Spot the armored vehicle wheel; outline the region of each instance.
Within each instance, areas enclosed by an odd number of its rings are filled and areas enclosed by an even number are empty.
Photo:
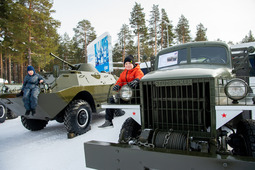
[[[33,119],[29,119],[23,116],[21,116],[21,121],[24,127],[29,130],[34,131],[42,130],[48,123],[48,121],[44,120]]]
[[[121,130],[120,129],[119,139],[119,143],[127,143],[133,138],[134,138],[138,137],[141,132],[141,127],[133,118],[129,117],[123,124]]]
[[[6,114],[7,116],[6,111],[6,110],[4,106],[5,105],[0,104],[0,123],[3,123],[6,119]]]
[[[237,129],[237,134],[242,137],[243,142],[240,142],[241,145],[239,149],[239,154],[245,156],[251,156],[255,158],[255,121],[250,119],[246,120],[243,120],[238,124]]]
[[[18,117],[18,116],[14,114],[11,110],[7,108],[7,118],[10,119],[14,119]]]
[[[77,135],[83,134],[89,130],[90,130],[90,125],[92,117],[92,111],[90,106],[86,101],[82,100],[75,100],[70,104],[66,110],[65,115],[64,123],[66,128],[69,133],[73,133]]]

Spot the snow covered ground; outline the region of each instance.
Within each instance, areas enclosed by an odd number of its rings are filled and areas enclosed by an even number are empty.
[[[104,111],[98,114],[94,114],[91,126],[91,130],[84,134],[71,139],[67,139],[67,134],[63,123],[61,124],[51,120],[44,130],[33,132],[25,129],[21,123],[20,117],[12,120],[7,120],[3,123],[0,124],[0,169],[3,170],[80,170],[91,169],[86,167],[84,149],[84,142],[93,140],[113,142],[117,142],[119,133],[123,122],[124,122],[128,115],[126,114],[121,117],[115,117],[113,121],[115,128],[101,129],[97,127],[104,122]]]

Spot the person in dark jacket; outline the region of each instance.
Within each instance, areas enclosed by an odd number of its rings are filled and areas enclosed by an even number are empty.
[[[35,70],[33,66],[29,65],[27,68],[27,73],[29,73],[25,76],[23,84],[21,91],[23,92],[23,98],[24,106],[26,110],[25,115],[29,115],[31,111],[32,113],[33,116],[36,112],[36,109],[38,101],[38,96],[40,92],[39,85],[39,84],[44,82],[44,78],[42,76],[35,72]]]
[[[121,87],[127,84],[132,88],[136,88],[136,87],[139,83],[140,79],[144,76],[144,74],[140,68],[140,66],[139,65],[135,63],[134,58],[131,54],[124,59],[124,62],[125,70],[121,73],[119,78],[115,84],[113,88],[114,91],[118,91],[122,88]],[[99,126],[99,128],[112,127],[113,127],[113,125],[112,120],[114,116],[114,111],[115,113],[116,109],[106,109],[105,121],[103,125]],[[111,100],[110,98],[110,103],[114,103],[113,97]]]

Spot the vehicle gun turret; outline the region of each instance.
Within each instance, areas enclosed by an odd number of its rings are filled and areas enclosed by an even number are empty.
[[[50,53],[50,55],[64,63],[68,65],[71,69],[72,70],[78,70],[79,66],[75,65],[74,65],[70,63],[65,60],[64,60],[57,56],[52,53]]]
[[[72,64],[68,62],[65,60],[64,60],[57,56],[52,53],[50,53],[50,55],[56,58],[62,62],[68,65],[71,69],[72,70],[82,71],[93,72],[98,72],[98,70],[92,65],[88,63]]]

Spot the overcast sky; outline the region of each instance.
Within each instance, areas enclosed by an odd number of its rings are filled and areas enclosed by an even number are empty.
[[[207,36],[209,41],[217,40],[218,38],[226,42],[231,41],[235,43],[240,42],[249,33],[250,29],[255,37],[255,15],[254,11],[255,7],[255,0],[71,0],[54,0],[53,8],[57,12],[53,14],[53,18],[59,20],[62,26],[58,29],[58,33],[62,35],[66,32],[71,38],[74,34],[73,28],[77,27],[78,22],[84,19],[90,21],[96,32],[97,36],[99,36],[105,32],[109,32],[112,37],[113,44],[117,42],[117,35],[124,23],[129,25],[130,13],[136,2],[140,3],[144,11],[146,20],[150,20],[150,12],[152,9],[153,4],[159,5],[159,9],[164,8],[168,15],[169,19],[174,27],[176,27],[182,13],[189,22],[192,38],[195,39],[196,27],[201,22],[207,30]]]

